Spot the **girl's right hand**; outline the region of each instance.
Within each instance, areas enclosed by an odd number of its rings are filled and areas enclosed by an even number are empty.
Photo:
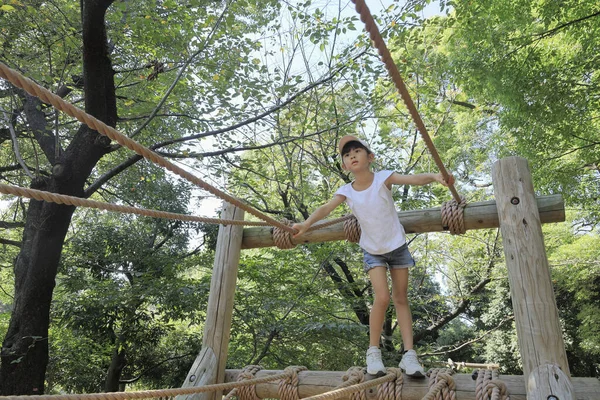
[[[308,230],[309,226],[306,225],[308,224],[302,223],[296,223],[292,225],[292,229],[293,229],[297,231],[293,236],[295,238],[302,235],[303,234]]]

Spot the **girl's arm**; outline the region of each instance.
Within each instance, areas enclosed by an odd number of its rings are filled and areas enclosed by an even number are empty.
[[[387,178],[385,182],[386,186],[390,189],[392,184],[401,185],[424,185],[437,182],[445,186],[455,183],[455,180],[452,174],[449,174],[449,183],[445,181],[441,173],[427,173],[406,175],[402,175],[396,172],[395,172]]]
[[[303,234],[316,222],[324,218],[330,214],[335,208],[345,201],[346,197],[342,195],[338,194],[327,203],[323,205],[318,208],[302,223],[297,223],[292,225],[293,230],[294,229],[298,231],[293,237],[297,237]]]

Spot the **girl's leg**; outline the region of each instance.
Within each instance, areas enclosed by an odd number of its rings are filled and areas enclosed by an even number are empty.
[[[408,285],[408,268],[394,268],[390,271],[392,279],[392,297],[396,311],[398,323],[402,338],[404,350],[411,350],[413,347],[413,336],[412,317],[407,293]]]
[[[370,329],[370,346],[374,346],[379,347],[380,339],[386,312],[390,301],[390,295],[388,287],[387,274],[387,268],[383,266],[379,266],[373,268],[368,271],[369,276],[374,292],[374,302],[371,310],[369,323]]]

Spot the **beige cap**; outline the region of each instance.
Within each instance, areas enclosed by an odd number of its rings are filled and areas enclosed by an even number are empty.
[[[338,152],[342,155],[341,153],[344,147],[347,143],[352,141],[356,141],[360,143],[370,152],[372,152],[369,147],[369,146],[366,141],[362,140],[355,136],[349,135],[348,135],[341,138],[338,144]]]

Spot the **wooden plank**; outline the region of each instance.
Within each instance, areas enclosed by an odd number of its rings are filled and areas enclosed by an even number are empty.
[[[332,390],[343,383],[342,377],[347,373],[344,371],[303,371],[298,374],[299,381],[298,388],[300,399],[324,393]],[[576,400],[598,400],[600,391],[600,381],[595,378],[572,378]],[[428,393],[427,379],[415,379],[404,376],[404,383],[402,391],[402,400],[420,400]],[[520,375],[501,375],[500,379],[507,387],[511,400],[526,400],[527,396],[524,378]],[[456,385],[457,399],[466,400],[475,400],[475,382],[470,374],[456,374],[452,376]],[[274,398],[279,398],[277,381],[256,385],[256,393],[261,399]],[[225,382],[235,382],[241,370],[233,369],[227,369]],[[282,370],[263,370],[256,374],[257,379],[282,373]],[[377,388],[373,388],[366,393],[369,400],[377,400]],[[365,375],[365,380],[373,379],[369,375]]]
[[[441,220],[441,207],[428,209],[404,211],[398,212],[399,218],[407,233],[414,233],[447,231],[449,229],[443,226]],[[496,202],[492,201],[476,202],[471,203],[466,206],[464,212],[465,227],[469,230],[476,229],[494,228],[499,226],[498,212]],[[542,223],[561,222],[565,220],[565,210],[562,195],[541,196],[537,198],[540,219]],[[271,227],[254,227],[244,229],[242,245],[243,249],[274,246]],[[311,232],[310,232],[297,239],[293,240],[295,244],[320,242],[340,240],[345,240],[342,223]]]
[[[557,395],[557,388],[550,384],[556,378],[547,370],[540,371],[538,368],[547,364],[555,364],[563,371],[568,381],[569,369],[551,277],[532,180],[527,161],[519,157],[509,157],[498,161],[493,165],[492,176],[508,273],[517,332],[523,366],[525,380],[528,380],[531,373],[535,370],[539,373],[548,372],[548,376],[537,376],[535,380],[538,397],[546,399],[552,394]],[[572,398],[567,389],[556,396],[562,400]]]
[[[202,348],[182,387],[196,387],[208,384],[221,383],[225,380],[225,367],[227,358],[234,298],[235,293],[243,230],[243,226],[226,226],[220,225],[210,289],[203,339]],[[227,219],[244,220],[244,211],[226,203],[221,217]],[[215,392],[177,396],[177,400],[213,400],[222,396]]]

